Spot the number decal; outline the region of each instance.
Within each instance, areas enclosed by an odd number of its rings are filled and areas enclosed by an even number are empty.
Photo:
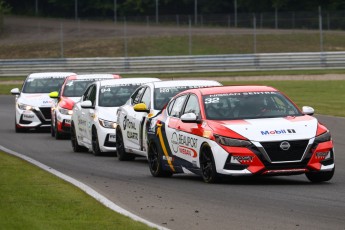
[[[206,98],[205,100],[205,104],[215,103],[219,103],[219,98]]]

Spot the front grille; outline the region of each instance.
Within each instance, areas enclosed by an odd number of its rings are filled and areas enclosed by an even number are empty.
[[[287,150],[282,150],[280,147],[280,143],[281,145],[282,141],[272,142],[260,142],[263,147],[268,156],[272,162],[280,162],[297,161],[301,161],[304,153],[306,151],[308,144],[309,140],[300,140],[296,141],[288,141],[291,147]]]
[[[51,118],[51,108],[49,107],[41,107],[39,108],[41,112],[46,120],[50,120]]]

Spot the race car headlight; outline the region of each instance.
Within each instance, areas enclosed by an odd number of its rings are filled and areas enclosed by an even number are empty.
[[[237,147],[247,147],[251,145],[252,143],[249,141],[244,140],[236,139],[231,138],[218,135],[214,135],[215,137],[215,141],[220,144],[223,145]]]
[[[316,137],[315,136],[315,140],[314,143],[316,144],[329,141],[331,140],[331,136],[329,131],[326,132]]]
[[[34,107],[26,104],[18,103],[17,104],[18,108],[22,110],[33,110]]]
[[[67,115],[72,115],[73,114],[73,110],[69,110],[64,108],[58,107],[57,106],[58,111],[62,114]]]
[[[98,119],[101,126],[105,128],[115,129],[117,127],[117,123],[112,121],[102,120],[104,119]]]

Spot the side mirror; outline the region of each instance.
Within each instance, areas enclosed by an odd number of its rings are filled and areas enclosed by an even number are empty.
[[[315,112],[313,108],[308,106],[303,106],[302,109],[302,111],[304,114],[312,116],[314,113]]]
[[[94,108],[91,101],[87,100],[80,103],[81,107],[81,108],[86,109],[93,109]]]
[[[140,103],[133,106],[134,111],[139,112],[147,112],[147,113],[151,111],[149,110],[148,109],[145,103]]]
[[[14,88],[10,91],[12,95],[19,95],[20,94],[20,90],[18,88]]]
[[[195,113],[185,113],[187,114],[183,114],[181,117],[181,121],[185,123],[199,123],[200,121]]]
[[[54,99],[58,99],[59,97],[59,93],[56,91],[54,91],[50,93],[49,96],[50,98]]]

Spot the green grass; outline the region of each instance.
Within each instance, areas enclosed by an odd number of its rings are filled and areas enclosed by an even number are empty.
[[[10,94],[10,90],[14,88],[18,88],[20,89],[22,85],[23,84],[0,84],[0,95],[8,95]]]
[[[251,82],[245,81],[247,82],[222,82],[223,84],[230,85],[247,84],[263,85],[267,85],[272,86],[278,89],[284,93],[296,103],[300,108],[305,105],[312,106],[317,114],[321,114],[345,117],[345,81],[255,81]]]
[[[4,153],[0,151],[0,160],[1,164],[0,169],[0,202],[1,206],[0,211],[0,229],[21,229],[26,230],[35,229],[42,229],[46,230],[55,229],[71,229],[75,230],[96,229],[152,229],[143,224],[136,222],[113,211],[107,208],[85,193],[66,182],[22,160]]]
[[[216,77],[236,77],[259,76],[269,76],[292,75],[325,75],[325,79],[327,74],[345,74],[345,69],[328,69],[326,70],[279,70],[273,71],[275,70],[269,71],[266,70],[262,71],[248,71],[226,72],[216,72],[194,73],[168,73],[146,74],[121,74],[122,77],[154,77],[166,79],[176,79],[189,77],[187,78],[209,77],[211,78]]]
[[[227,85],[232,84],[236,85],[241,84],[247,85],[250,84],[263,85],[267,85],[275,87],[283,92],[287,95],[300,107],[307,105],[314,107],[316,113],[321,114],[345,117],[345,81],[340,80],[338,81],[264,81],[222,82]],[[166,75],[164,77],[173,79],[187,77],[201,77],[210,76],[210,78],[217,76],[233,76],[232,73],[219,73],[219,75],[211,73],[211,75],[204,73],[206,74],[191,74],[187,75],[183,74],[179,75],[179,74]],[[21,88],[20,84],[13,85],[9,84],[1,85],[0,90],[0,95],[8,95],[11,89],[17,87]],[[145,77],[146,75],[125,75],[124,77]],[[148,75],[146,76],[149,77],[158,77],[162,78],[164,75]],[[264,75],[270,75],[266,71]],[[247,76],[246,74],[241,74],[241,76]],[[248,77],[251,74],[248,71]]]
[[[301,52],[320,52],[319,36],[319,32],[300,33],[297,31],[285,34],[258,34],[256,42],[256,53]],[[253,35],[232,34],[226,35],[193,35],[192,40],[191,55],[234,54],[254,53],[254,46]],[[128,57],[140,56],[181,55],[189,55],[189,36],[147,36],[145,37],[132,37],[127,39]],[[64,57],[125,57],[124,38],[98,38],[93,39],[66,40],[64,43]],[[41,43],[21,44],[11,45],[0,45],[1,52],[0,59],[25,58],[54,58],[61,57],[60,40]],[[345,40],[345,33],[336,33],[328,32],[324,34],[324,51],[345,51]]]

